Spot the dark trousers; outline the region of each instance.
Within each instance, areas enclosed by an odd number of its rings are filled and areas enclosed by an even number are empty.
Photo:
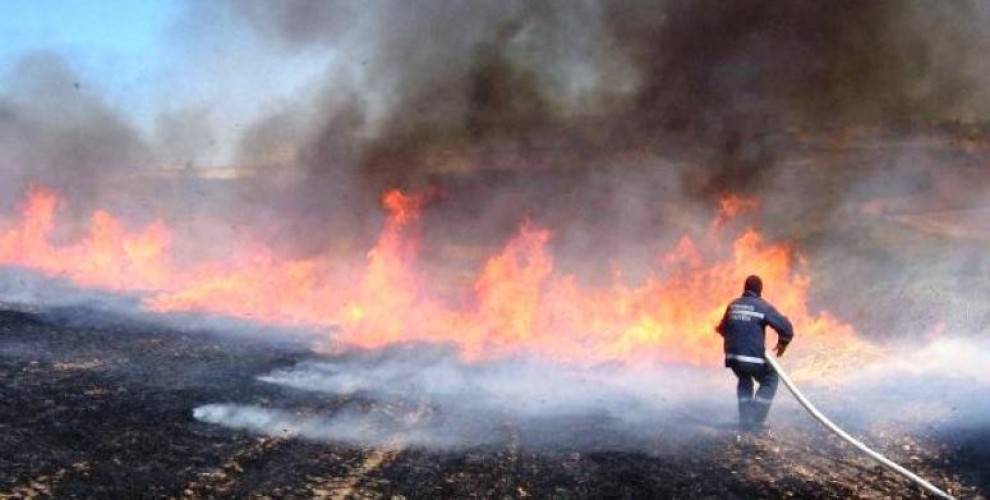
[[[767,416],[778,385],[778,376],[771,366],[764,364],[741,362],[736,361],[730,367],[738,378],[737,391],[740,427],[745,430],[757,427],[763,424]],[[754,392],[754,381],[760,385]]]

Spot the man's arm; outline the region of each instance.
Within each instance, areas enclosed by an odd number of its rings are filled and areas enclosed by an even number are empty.
[[[792,340],[794,335],[793,326],[787,317],[777,311],[773,306],[769,306],[765,316],[768,325],[772,327],[778,334],[778,342],[775,348],[776,355],[779,357],[783,354],[789,344]]]
[[[725,329],[728,310],[728,306],[723,314],[722,318],[719,324],[715,327],[715,331],[719,334],[724,337],[725,335]]]

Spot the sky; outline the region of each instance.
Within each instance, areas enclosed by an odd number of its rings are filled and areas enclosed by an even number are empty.
[[[334,55],[329,51],[302,51],[290,56],[263,43],[249,26],[237,19],[219,2],[191,9],[188,1],[174,0],[129,1],[125,0],[4,0],[0,20],[0,74],[4,80],[16,79],[17,62],[33,54],[58,54],[79,78],[79,84],[96,94],[152,142],[161,116],[176,113],[208,120],[216,135],[217,145],[194,160],[198,164],[222,164],[231,162],[240,130],[279,101],[290,99],[322,77]]]

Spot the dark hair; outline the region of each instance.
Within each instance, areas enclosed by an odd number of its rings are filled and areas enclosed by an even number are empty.
[[[744,286],[744,291],[750,291],[754,293],[758,296],[761,295],[763,286],[762,281],[760,277],[755,275],[751,275],[746,278]]]

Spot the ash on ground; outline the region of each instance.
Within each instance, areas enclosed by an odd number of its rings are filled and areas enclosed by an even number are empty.
[[[64,313],[0,311],[0,498],[212,498],[216,497],[299,498],[439,498],[443,497],[630,498],[917,498],[924,494],[793,412],[797,409],[779,404],[774,436],[736,438],[730,415],[702,407],[681,409],[682,418],[630,424],[612,413],[561,411],[527,416],[524,402],[496,405],[491,387],[479,387],[480,399],[472,418],[451,411],[441,391],[418,392],[398,386],[391,395],[336,375],[363,364],[382,366],[382,355],[370,352],[318,357],[301,342],[273,342],[262,337],[238,338],[201,331],[187,331],[110,317],[82,322],[68,320]],[[884,453],[961,498],[986,496],[989,491],[990,428],[972,424],[924,428],[873,424],[855,428],[853,432]],[[322,380],[348,384],[300,390],[300,367],[332,374]],[[369,378],[382,370],[356,373]]]

